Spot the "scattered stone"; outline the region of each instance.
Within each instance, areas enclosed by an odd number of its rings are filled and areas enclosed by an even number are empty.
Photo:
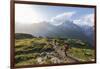
[[[53,57],[52,59],[51,57],[51,62],[54,63],[61,63],[62,62],[61,59],[56,58],[58,57]]]
[[[39,58],[38,56],[37,61],[39,64],[43,64],[43,60],[40,56]]]

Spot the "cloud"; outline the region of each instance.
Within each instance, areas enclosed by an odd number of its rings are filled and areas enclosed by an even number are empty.
[[[74,20],[74,23],[78,25],[83,25],[94,26],[94,14],[88,14],[86,15],[85,15],[76,20]]]
[[[79,26],[87,25],[88,26],[94,26],[94,14],[92,12],[91,14],[79,15],[81,16],[76,19],[75,18],[75,17],[74,14],[75,16],[76,12],[65,12],[63,13],[58,15],[54,17],[50,20],[51,24],[56,25],[60,25],[65,21],[72,21],[73,23],[78,25]],[[72,19],[73,17],[74,17],[74,19]]]
[[[72,22],[71,17],[77,12],[65,12],[63,13],[58,15],[54,17],[50,20],[52,24],[53,23],[55,25],[59,25],[63,23],[65,20],[69,20],[70,21],[71,20]]]
[[[17,24],[18,22],[21,23],[28,24],[37,23],[41,21],[46,20],[46,17],[45,19],[41,13],[41,11],[37,11],[37,6],[33,5],[19,4],[15,4],[15,20]]]

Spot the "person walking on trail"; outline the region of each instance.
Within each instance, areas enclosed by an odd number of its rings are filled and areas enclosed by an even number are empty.
[[[54,40],[54,45],[57,45],[57,40]]]
[[[64,46],[64,52],[67,57],[67,53],[65,52],[67,52],[69,48],[69,44],[67,43],[65,43]]]

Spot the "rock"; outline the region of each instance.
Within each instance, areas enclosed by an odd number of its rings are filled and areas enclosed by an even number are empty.
[[[91,59],[91,61],[95,61],[95,59]]]
[[[40,56],[38,59],[37,57],[37,61],[39,64],[43,64],[43,60]]]
[[[51,62],[54,63],[61,63],[62,61],[56,57],[52,57],[54,58],[51,58]]]
[[[42,56],[46,56],[48,54],[46,52],[42,52],[40,55]]]

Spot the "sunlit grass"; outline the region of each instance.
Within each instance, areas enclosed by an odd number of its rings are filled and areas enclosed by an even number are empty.
[[[15,54],[16,52],[15,58],[16,62],[16,66],[26,65],[39,64],[39,62],[37,62],[37,58],[39,57],[43,57],[43,59],[46,55],[45,56],[41,56],[41,53],[45,52],[45,53],[49,52],[53,52],[54,51],[51,44],[50,43],[50,42],[52,43],[54,39],[50,39],[52,40],[50,41],[48,41],[48,38],[31,38],[29,39],[16,39],[15,42]],[[80,61],[91,61],[91,59],[94,59],[94,50],[92,48],[88,48],[88,44],[85,43],[81,41],[73,40],[70,39],[70,42],[69,39],[63,39],[65,40],[61,39],[55,39],[58,41],[58,45],[61,47],[62,47],[64,43],[62,42],[66,41],[69,42],[70,49],[68,50],[68,54],[74,57],[75,58],[80,59]],[[52,61],[51,63],[50,59],[47,58],[47,60],[46,58],[44,64],[52,64]]]

